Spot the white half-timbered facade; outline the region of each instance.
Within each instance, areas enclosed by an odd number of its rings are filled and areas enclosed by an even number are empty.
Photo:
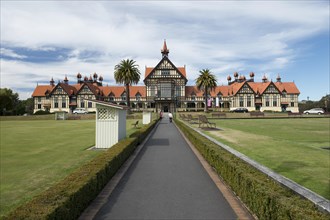
[[[146,110],[171,112],[180,111],[196,111],[203,110],[204,106],[204,93],[195,86],[187,86],[187,78],[186,67],[176,67],[168,57],[169,51],[167,47],[165,40],[161,52],[162,58],[158,64],[154,67],[145,67],[144,86],[130,86],[130,98],[132,111],[141,111]],[[231,76],[227,76],[228,84],[218,86],[208,94],[209,99],[208,102],[210,109],[222,111],[226,111],[241,107],[245,107],[250,111],[284,111],[299,112],[298,105],[298,97],[300,93],[294,82],[282,82],[280,76],[277,77],[275,82],[269,80],[264,76],[261,82],[255,82],[253,72],[249,73],[250,78],[246,80],[246,77],[235,72],[233,75],[233,81]],[[34,112],[41,110],[47,110],[51,112],[62,111],[70,112],[77,108],[84,108],[90,112],[95,112],[96,108],[95,103],[85,100],[98,100],[112,103],[120,105],[127,105],[125,86],[105,86],[102,84],[103,78],[95,73],[89,77],[82,78],[82,74],[78,73],[76,83],[70,85],[67,77],[61,82],[56,85],[52,78],[49,85],[38,85],[35,89],[32,95],[34,99]]]

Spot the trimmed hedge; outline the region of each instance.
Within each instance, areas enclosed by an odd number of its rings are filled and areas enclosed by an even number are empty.
[[[128,138],[121,141],[106,151],[79,168],[75,171],[59,182],[34,198],[16,209],[3,219],[29,219],[33,220],[42,219],[77,219],[83,211],[87,208],[90,203],[101,191],[108,182],[122,165],[134,151],[136,147],[141,141],[142,138],[145,138],[155,125],[157,121],[153,121],[150,125],[144,127],[139,130],[139,134],[132,138]]]
[[[322,220],[326,220],[330,219],[330,215],[319,211],[313,203],[303,198],[286,188],[245,162],[241,160],[211,141],[196,132],[184,124],[183,122],[176,120],[176,123],[180,129],[190,141],[199,151],[208,162],[240,198],[251,211],[260,219],[270,219],[274,220],[279,219]]]

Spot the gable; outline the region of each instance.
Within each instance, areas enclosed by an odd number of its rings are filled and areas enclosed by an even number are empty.
[[[79,92],[79,94],[93,94],[93,93],[90,89],[86,83],[84,86],[82,86]]]
[[[58,84],[54,90],[53,89],[52,94],[57,95],[67,95],[67,93],[63,87],[62,88],[60,84]]]
[[[157,66],[153,68],[150,67],[146,68],[144,81],[151,78],[181,78],[185,80],[187,83],[185,67],[181,67],[177,68],[166,56],[157,64]]]
[[[263,94],[267,94],[265,93],[270,94],[279,94],[280,92],[276,86],[272,83],[270,84],[269,85],[264,91]]]
[[[238,90],[238,92],[236,93],[243,94],[254,94],[254,92],[252,88],[246,83]]]

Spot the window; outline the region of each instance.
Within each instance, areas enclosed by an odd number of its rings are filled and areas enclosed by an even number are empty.
[[[181,95],[181,86],[176,86],[176,91],[175,95],[178,97],[182,96]]]
[[[291,100],[294,100],[294,95],[292,93],[290,96]]]
[[[82,90],[83,93],[86,93],[90,91],[88,87],[89,86],[85,86]]]
[[[139,101],[141,100],[141,95],[139,94],[136,95],[136,100]]]
[[[287,93],[284,91],[282,94],[283,98],[286,98]]]
[[[41,104],[38,104],[38,109],[41,109]]]
[[[92,108],[92,102],[88,102],[88,108]]]
[[[156,86],[152,85],[154,86],[150,86],[150,96],[155,96],[156,94]]]
[[[266,96],[266,106],[269,107],[270,105],[269,96]]]
[[[58,108],[59,104],[58,106],[58,98],[56,96],[54,99],[54,108]]]
[[[247,96],[247,107],[251,107],[251,96]]]
[[[41,102],[41,97],[38,97],[38,102]]]
[[[85,108],[85,102],[83,101],[80,102],[80,107],[83,108]]]
[[[240,96],[239,99],[239,105],[240,107],[244,107],[244,103],[243,96]]]
[[[121,100],[124,101],[126,101],[126,93],[123,93],[121,96]]]
[[[114,101],[114,96],[109,96],[109,101]]]
[[[165,76],[166,75],[170,75],[170,70],[161,70],[161,75]]]
[[[62,98],[62,108],[66,108],[66,97],[64,95]]]
[[[275,106],[276,108],[277,104],[277,97],[275,96],[273,96],[273,106]]]
[[[171,83],[161,83],[160,86],[160,94],[158,94],[159,97],[166,98],[164,97],[168,98],[172,96],[172,94],[171,89],[172,91]]]
[[[294,107],[295,106],[293,101],[292,103],[291,101],[291,107]]]

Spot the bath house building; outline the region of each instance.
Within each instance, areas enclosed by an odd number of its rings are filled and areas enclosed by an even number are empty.
[[[200,90],[195,86],[188,85],[186,66],[176,66],[169,58],[169,52],[165,40],[161,51],[162,57],[158,64],[153,67],[145,67],[145,69],[143,81],[144,85],[134,85],[130,87],[130,93],[131,107],[132,111],[152,110],[155,111],[198,111],[204,109],[204,92]],[[218,111],[228,111],[240,107],[244,107],[251,111],[275,111],[279,112],[284,111],[299,112],[298,105],[298,97],[300,93],[294,82],[283,82],[279,74],[274,82],[264,76],[261,82],[255,82],[253,72],[249,73],[248,78],[235,72],[232,76],[228,76],[226,85],[218,86],[208,94],[209,99],[208,104],[211,110]],[[95,73],[88,77],[78,73],[73,83],[69,82],[67,75],[62,82],[55,83],[52,77],[48,85],[37,85],[32,95],[34,102],[34,112],[41,110],[47,110],[51,112],[62,111],[71,112],[76,108],[83,108],[90,112],[96,112],[95,103],[86,101],[88,99],[104,101],[126,106],[126,95],[125,86],[103,85],[103,77]]]

